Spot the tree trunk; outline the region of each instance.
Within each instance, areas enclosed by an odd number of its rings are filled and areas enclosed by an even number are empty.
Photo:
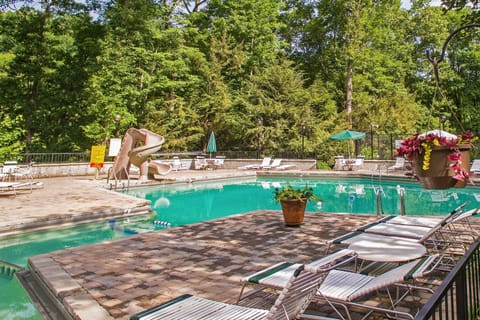
[[[345,105],[347,120],[349,128],[350,129],[352,129],[352,115],[351,117],[352,109],[353,87],[353,63],[352,59],[349,59],[347,65],[346,89],[346,100]]]

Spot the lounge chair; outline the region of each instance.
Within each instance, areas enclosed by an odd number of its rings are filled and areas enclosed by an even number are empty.
[[[395,164],[393,166],[387,167],[387,174],[390,171],[400,170],[404,170],[405,166],[405,159],[402,157],[397,157],[396,160]]]
[[[296,165],[290,164],[282,164],[284,165],[280,165],[274,168],[275,170],[279,170],[279,171],[292,169],[296,167]]]
[[[377,234],[389,236],[393,236],[405,238],[409,238],[419,240],[430,232],[432,228],[430,227],[410,225],[391,224],[380,221],[363,226],[356,229],[356,231],[360,231],[364,232]]]
[[[33,181],[34,178],[33,177],[32,167],[34,163],[35,162],[30,162],[27,167],[16,167],[10,174],[13,178],[15,180],[23,179]]]
[[[413,315],[398,308],[400,302],[413,294],[413,289],[421,290],[433,293],[431,289],[416,286],[411,280],[415,280],[424,277],[437,268],[441,260],[441,255],[432,255],[417,259],[394,268],[377,276],[373,276],[350,271],[338,270],[332,270],[322,284],[315,297],[314,301],[319,302],[325,302],[343,319],[351,319],[350,308],[363,309],[369,313],[376,312],[383,313],[387,318],[404,319],[415,319]],[[386,296],[382,296],[382,301],[389,302],[384,305],[373,305],[368,299],[371,293],[377,292],[380,296],[379,289],[383,289],[387,292]],[[339,310],[338,306],[343,308],[344,314]],[[403,288],[405,292],[399,292]],[[362,298],[368,298],[364,302]]]
[[[454,226],[459,226],[479,211],[475,208],[464,212],[460,210],[452,212],[441,220],[437,220],[437,224],[432,227],[424,227],[412,225],[392,224],[388,223],[389,217],[384,218],[377,222],[363,227],[331,240],[328,243],[327,254],[333,245],[345,245],[349,246],[362,241],[376,243],[382,243],[401,242],[407,245],[409,241],[419,243],[425,246],[430,253],[440,253],[451,258],[461,255],[466,252],[469,246],[478,236],[472,230],[465,226],[460,230]]]
[[[480,159],[474,159],[472,163],[470,168],[470,172],[474,173],[475,174],[480,174]]]
[[[356,169],[361,168],[362,168],[364,164],[364,160],[366,159],[363,158],[356,158],[352,164],[351,162],[351,168],[353,169],[358,168]]]
[[[224,165],[225,157],[223,156],[218,156],[214,159],[213,164],[213,168],[216,169],[222,168]]]
[[[30,182],[0,182],[0,195],[5,196],[12,195],[16,195],[20,190],[24,191],[26,190],[32,193],[33,187],[38,187],[42,185],[37,185],[36,183]]]
[[[11,179],[17,170],[18,170],[17,161],[5,161],[2,168],[1,177],[3,181],[7,180],[11,180]]]
[[[343,156],[335,156],[334,159],[334,165],[333,169],[336,170],[343,170],[343,168],[345,164],[345,160]]]
[[[274,169],[280,166],[282,161],[282,159],[276,158],[270,164],[264,165],[260,165],[260,168],[263,169]]]
[[[208,168],[208,164],[205,158],[201,156],[197,156],[197,158],[195,160],[195,167],[193,167],[197,170],[207,169]]]
[[[172,170],[177,171],[181,168],[182,164],[180,159],[178,158],[180,157],[173,157]]]
[[[179,297],[135,315],[129,319],[134,320],[159,319],[165,320],[172,319],[187,319],[191,320],[202,319],[223,319],[227,320],[268,319],[280,320],[283,319],[296,319],[300,317],[309,304],[327,274],[326,272],[314,273],[300,265],[289,278],[281,293],[279,294],[270,310],[261,309],[237,305],[228,304],[190,295],[183,295]],[[310,319],[315,319],[315,317],[310,317]]]
[[[238,169],[243,170],[259,169],[269,165],[271,161],[271,157],[265,157],[262,161],[262,163],[260,164],[252,164],[239,167],[238,168]]]
[[[411,314],[396,309],[397,304],[408,296],[413,288],[425,290],[431,292],[431,290],[412,286],[410,280],[423,277],[432,271],[439,265],[441,258],[438,254],[417,259],[390,270],[378,276],[373,276],[350,271],[336,269],[344,263],[336,263],[347,256],[347,252],[352,258],[355,254],[345,249],[317,261],[317,268],[311,266],[312,271],[318,270],[323,272],[331,270],[315,295],[314,301],[327,303],[343,320],[345,317],[336,306],[342,306],[347,318],[351,319],[349,312],[349,306],[365,309],[370,312],[374,311],[383,313],[389,316],[413,319]],[[297,265],[283,262],[268,268],[242,279],[243,283],[242,292],[247,284],[281,291]],[[360,299],[380,289],[388,290],[390,306],[376,306],[366,303],[359,302]],[[395,287],[398,291],[400,287],[408,288],[393,301],[394,295],[389,293],[392,285],[400,285]],[[256,289],[240,297],[239,301],[255,294],[262,289]]]
[[[280,289],[284,287],[293,273],[302,264],[283,261],[259,271],[244,277],[241,280],[242,286],[237,303],[249,297],[266,288],[271,288]],[[336,252],[319,259],[313,261],[305,265],[307,269],[313,272],[325,272],[344,265],[356,259],[356,255],[352,250],[346,249],[342,249]],[[254,288],[246,292],[245,291],[248,285]]]

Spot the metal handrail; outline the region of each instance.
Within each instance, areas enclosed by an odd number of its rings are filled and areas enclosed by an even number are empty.
[[[119,180],[120,180],[113,169],[113,167],[109,167],[107,173],[107,184],[110,184],[111,187],[110,181],[110,177],[113,176],[114,180],[115,180],[114,189],[117,189]],[[126,188],[128,191],[130,184],[130,176],[126,168],[123,168],[124,173],[127,178],[127,188]],[[125,188],[124,185],[123,188]],[[110,174],[113,173],[112,175]]]
[[[377,217],[384,214],[383,200],[382,197],[383,190],[380,186],[379,188],[374,188],[375,192],[376,204],[376,213]]]

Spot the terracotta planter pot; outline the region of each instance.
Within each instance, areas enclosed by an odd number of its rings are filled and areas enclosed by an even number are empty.
[[[280,200],[285,223],[286,226],[300,226],[303,222],[305,210],[307,202],[307,199],[304,199],[303,202],[295,199],[291,200]]]
[[[455,174],[450,166],[453,162],[448,159],[448,155],[456,153],[446,146],[441,146],[437,147],[433,147],[431,152],[429,170],[424,170],[422,169],[424,157],[424,153],[418,155],[413,161],[413,169],[420,182],[425,189],[446,189],[454,187],[461,188],[465,187],[466,183],[465,181],[460,181],[453,178]],[[470,169],[470,153],[471,145],[466,144],[464,145],[459,145],[458,148],[462,155],[462,169],[469,173]]]

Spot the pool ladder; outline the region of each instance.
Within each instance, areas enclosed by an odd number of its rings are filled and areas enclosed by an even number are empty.
[[[397,185],[397,192],[399,196],[400,206],[400,214],[403,215],[401,216],[406,215],[405,204],[405,190],[404,188]]]
[[[107,172],[107,183],[110,187],[110,189],[117,189],[120,179],[116,176],[116,174],[113,169],[113,167],[110,167]],[[126,188],[125,185],[122,181],[122,189],[127,189],[128,191],[130,184],[130,177],[128,172],[126,168],[123,168],[124,173],[125,171],[125,175],[127,178],[127,184]],[[110,183],[110,177],[113,176],[114,182],[115,183]]]
[[[383,202],[382,198],[383,190],[381,187],[377,188],[374,187],[375,196],[376,202],[376,211],[377,217],[384,214]]]
[[[0,261],[0,276],[3,276],[8,278],[12,278],[16,272],[23,270],[23,268],[17,265],[1,260]]]

